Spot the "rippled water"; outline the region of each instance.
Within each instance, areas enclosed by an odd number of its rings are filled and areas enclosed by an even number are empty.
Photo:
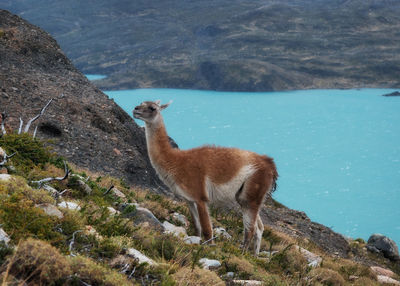
[[[206,144],[233,146],[258,152],[274,157],[280,174],[278,189],[274,195],[277,200],[292,208],[305,211],[312,220],[322,223],[347,236],[368,239],[369,235],[376,232],[387,235],[400,244],[400,97],[384,97],[380,95],[394,91],[386,89],[335,90],[316,90],[260,93],[246,93],[161,89],[140,89],[105,92],[132,116],[133,107],[145,100],[161,99],[165,103],[172,99],[174,102],[163,113],[169,135],[184,149]]]

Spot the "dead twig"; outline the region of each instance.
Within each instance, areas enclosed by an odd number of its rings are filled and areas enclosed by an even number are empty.
[[[50,104],[53,100],[53,98],[51,98],[47,103],[41,110],[39,114],[29,120],[24,129],[24,133],[26,133],[28,132],[30,127],[32,123],[41,117],[44,113],[46,109]]]
[[[8,154],[4,151],[3,157],[3,161],[0,162],[0,166],[4,166],[6,164],[8,160],[9,159],[15,155],[16,153],[15,151],[14,153],[10,155],[6,155]]]
[[[102,194],[105,195],[109,193],[114,187],[114,185],[112,185],[107,191]]]
[[[74,232],[73,231],[72,239],[69,245],[69,251],[71,254],[72,256],[72,251],[73,245],[75,242],[75,235],[78,233],[84,231],[82,230],[78,230]]]
[[[67,165],[65,161],[64,160],[65,175],[62,177],[51,177],[42,179],[38,181],[31,181],[32,184],[37,184],[39,189],[44,183],[45,183],[56,180],[57,181],[62,181],[66,179],[71,171],[72,170],[69,170]]]

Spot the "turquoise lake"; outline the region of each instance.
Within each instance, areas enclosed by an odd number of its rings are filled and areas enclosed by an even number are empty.
[[[304,211],[313,220],[330,227],[335,231],[350,237],[367,239],[373,233],[381,233],[390,237],[400,246],[400,97],[384,97],[380,95],[395,91],[388,89],[331,90],[316,90],[256,93],[246,93],[164,89],[140,89],[136,90],[112,91],[105,92],[131,115],[134,107],[143,101],[160,99],[164,104],[173,99],[173,104],[163,112],[168,133],[177,143],[182,150],[205,144],[212,144],[237,147],[269,155],[275,159],[280,176],[274,198],[291,208]]]

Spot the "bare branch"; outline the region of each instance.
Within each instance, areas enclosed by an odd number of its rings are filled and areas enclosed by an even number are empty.
[[[43,115],[46,109],[50,104],[53,100],[53,98],[51,98],[48,102],[42,109],[38,115],[29,120],[24,129],[24,133],[27,133],[28,132],[31,125],[31,124]]]
[[[81,232],[82,232],[82,230],[78,230],[74,232],[72,236],[72,239],[69,245],[69,251],[71,254],[73,245],[75,242],[75,234]]]
[[[38,127],[38,124],[35,128],[33,135],[33,138],[37,137],[36,136],[37,131]]]
[[[7,117],[6,113],[4,112],[2,112],[1,115],[1,127],[2,135],[5,135],[7,133],[5,127],[5,120]]]
[[[16,153],[15,151],[14,153],[10,155],[6,155],[8,154],[4,151],[3,157],[3,161],[0,162],[0,166],[2,166],[7,163],[8,159],[9,159],[15,155]]]
[[[114,185],[112,185],[107,191],[102,194],[105,195],[109,193],[114,187]]]
[[[65,173],[64,177],[51,177],[42,179],[38,181],[32,181],[30,182],[34,184],[38,184],[39,189],[44,183],[45,183],[56,180],[57,181],[62,181],[66,179],[71,171],[72,170],[69,170],[67,165],[65,161],[64,162]]]
[[[21,117],[19,118],[20,122],[19,129],[18,130],[18,134],[21,134],[23,125],[23,121]]]

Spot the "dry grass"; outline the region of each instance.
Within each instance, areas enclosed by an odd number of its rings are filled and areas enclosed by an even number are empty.
[[[317,282],[322,284],[323,285],[336,286],[340,286],[345,285],[345,281],[343,277],[337,272],[333,270],[324,268],[318,268],[311,270],[310,274],[309,272],[310,281],[312,285],[316,284]]]
[[[174,280],[176,281],[176,285],[179,286],[222,286],[226,283],[220,279],[217,274],[211,271],[202,269],[195,267],[192,272],[192,269],[187,267],[181,267],[173,276]]]

